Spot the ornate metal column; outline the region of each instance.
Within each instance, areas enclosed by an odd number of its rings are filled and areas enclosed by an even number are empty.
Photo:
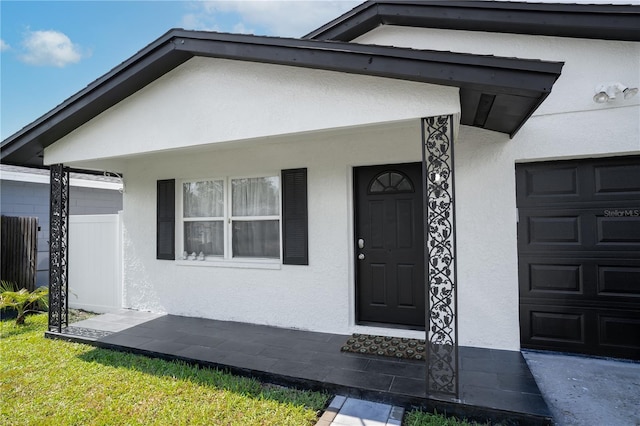
[[[57,164],[50,167],[50,220],[49,243],[50,248],[49,259],[49,314],[48,327],[49,331],[61,332],[63,327],[68,326],[68,234],[69,208],[69,181],[68,170],[61,164]]]
[[[441,396],[458,398],[458,358],[455,231],[453,143],[453,115],[423,118],[422,123],[423,153],[423,188],[425,235],[426,305],[427,376],[427,395]]]

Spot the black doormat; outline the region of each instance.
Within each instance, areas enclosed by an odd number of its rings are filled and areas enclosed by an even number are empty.
[[[425,339],[420,339],[400,338],[394,337],[359,334],[353,334],[341,348],[341,351],[355,353],[376,355],[402,359],[425,360]]]

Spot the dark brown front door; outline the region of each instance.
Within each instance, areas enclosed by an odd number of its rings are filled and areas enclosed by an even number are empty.
[[[404,164],[354,168],[356,222],[355,226],[356,290],[357,322],[362,323],[381,323],[424,329],[425,317],[423,229],[422,186],[422,163]]]

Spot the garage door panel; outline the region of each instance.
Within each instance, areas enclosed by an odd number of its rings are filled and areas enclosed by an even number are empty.
[[[640,266],[637,259],[590,257],[552,257],[540,255],[520,256],[519,265],[519,272],[520,294],[521,299],[552,299],[546,302],[564,304],[573,302],[581,304],[599,304],[612,303],[617,306],[622,305],[636,304],[640,305]]]
[[[554,247],[554,250],[573,250],[580,249],[585,243],[585,236],[582,230],[585,226],[583,222],[588,218],[582,217],[579,211],[560,210],[551,212],[547,211],[544,212],[521,209],[518,225],[520,238],[518,243],[525,249],[535,251],[544,251],[550,247]]]
[[[542,259],[540,263],[532,263],[528,264],[528,277],[525,278],[525,283],[528,283],[526,292],[547,293],[553,294],[555,298],[557,294],[574,294],[582,297],[583,281],[583,270],[582,265],[576,262],[567,262],[563,264],[550,264]]]
[[[528,208],[519,210],[519,217],[518,226],[519,238],[518,242],[520,251],[543,252],[554,251],[574,251],[578,250],[582,253],[593,251],[636,251],[640,254],[640,204],[637,210],[638,216],[629,216],[636,213],[636,209],[583,208],[579,209],[560,209],[556,208],[544,210]]]
[[[623,195],[626,197],[640,194],[640,164],[634,164],[612,165],[604,165],[602,166],[594,165],[593,169],[595,184],[595,193],[599,195]]]
[[[635,261],[629,261],[627,262],[617,262],[613,264],[604,264],[601,262],[597,265],[598,271],[598,295],[606,297],[615,297],[624,298],[630,301],[634,300],[640,304],[640,266],[634,265]],[[620,263],[626,263],[631,264],[628,266],[620,265]]]
[[[637,313],[630,312],[625,315],[621,315],[618,313],[602,313],[598,314],[598,321],[600,336],[600,345],[608,347],[623,349],[640,354],[640,318]]]
[[[562,347],[576,350],[587,345],[592,345],[595,341],[589,341],[588,329],[592,328],[595,320],[593,313],[582,308],[575,308],[560,306],[549,306],[538,304],[522,304],[520,311],[520,323],[522,344],[529,348],[544,349],[550,349]]]
[[[550,162],[523,164],[518,165],[516,187],[518,198],[518,205],[521,207],[558,204],[575,203],[584,205],[597,204],[609,201],[616,201],[622,198],[626,201],[640,201],[640,161],[637,156],[629,156],[616,158]]]
[[[516,166],[516,181],[518,216],[518,244],[521,345],[526,348],[543,349],[636,359],[640,360],[640,156],[621,157],[524,164]]]
[[[572,217],[551,217],[529,217],[529,243],[538,245],[541,244],[547,244],[562,245],[571,247],[580,246],[580,218],[576,216]]]
[[[566,167],[568,166],[562,166],[546,169],[535,169],[526,171],[526,186],[525,184],[526,197],[533,198],[551,198],[555,200],[562,199],[568,197],[575,197],[579,195],[578,190],[578,170],[576,166]]]
[[[640,215],[629,217],[614,217],[596,216],[597,228],[597,245],[604,248],[613,245],[628,245],[635,249],[640,248]]]
[[[594,355],[602,355],[634,359],[640,359],[640,313],[634,310],[604,310],[596,308],[588,308],[540,305],[536,304],[530,305],[526,304],[521,306],[520,316],[521,336],[521,342],[524,347],[534,349],[576,352]]]
[[[538,311],[533,310],[530,312],[531,330],[531,340],[534,341],[574,343],[584,344],[585,315],[581,313],[565,313]]]

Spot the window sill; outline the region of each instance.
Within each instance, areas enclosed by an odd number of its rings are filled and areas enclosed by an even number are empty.
[[[280,260],[264,260],[207,260],[203,261],[197,260],[176,260],[175,264],[179,266],[208,267],[237,268],[242,269],[257,269],[280,270],[282,266]]]

